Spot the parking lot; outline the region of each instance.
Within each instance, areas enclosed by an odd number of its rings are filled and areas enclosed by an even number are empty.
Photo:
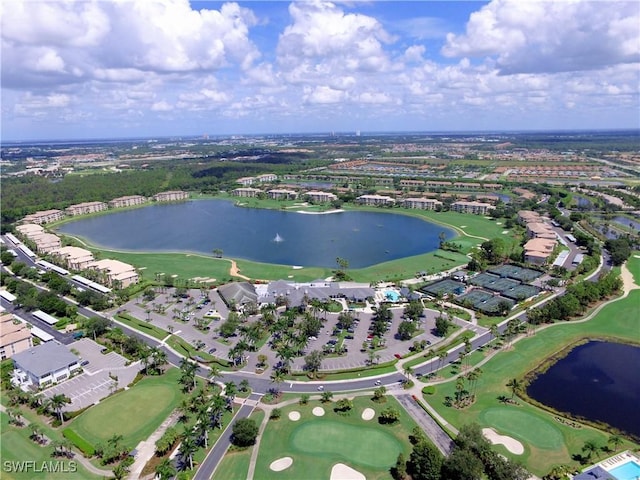
[[[84,373],[45,390],[44,395],[49,398],[57,394],[63,394],[71,399],[71,403],[64,407],[63,411],[75,411],[89,406],[98,402],[109,395],[117,389],[125,387],[133,381],[140,368],[140,364],[136,363],[125,367],[126,359],[115,352],[111,352],[105,355],[101,353],[103,347],[89,339],[85,338],[68,345],[72,350],[78,353],[83,363],[87,361],[90,363],[83,365]]]

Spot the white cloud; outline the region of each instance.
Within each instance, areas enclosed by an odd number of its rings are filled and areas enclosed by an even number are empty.
[[[443,54],[453,57],[462,56],[478,57],[489,56],[494,58],[501,73],[505,74],[533,72],[559,72],[598,69],[612,64],[640,62],[640,2],[598,2],[585,0],[550,2],[510,0],[494,0],[471,15],[463,35],[448,34],[446,43],[442,50]]]
[[[318,86],[314,88],[306,87],[305,89],[304,102],[312,104],[336,104],[345,100],[346,96],[344,91],[333,89],[327,86]]]
[[[167,102],[163,100],[163,101],[153,103],[150,108],[152,110],[150,111],[163,112],[173,111],[173,106]]]

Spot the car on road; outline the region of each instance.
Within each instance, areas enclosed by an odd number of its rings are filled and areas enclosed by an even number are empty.
[[[317,387],[317,390],[320,391],[324,390],[324,387],[325,386],[321,385]]]
[[[380,380],[376,380],[374,383],[374,385],[378,386],[381,385],[381,381]]]
[[[213,354],[216,350],[217,352],[217,348],[215,347],[213,347],[209,349],[208,352],[209,354]]]
[[[395,352],[394,357],[398,359],[402,359],[402,356],[400,354],[396,353]]]

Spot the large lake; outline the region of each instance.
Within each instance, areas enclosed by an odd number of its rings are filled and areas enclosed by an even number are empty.
[[[640,376],[637,369],[640,364],[640,347],[610,342],[592,341],[575,348],[564,358],[555,363],[549,370],[536,378],[527,389],[528,396],[559,411],[568,413],[594,421],[603,422],[624,431],[640,437]]]
[[[327,267],[335,268],[337,256],[348,260],[350,268],[362,268],[383,262],[433,251],[438,248],[440,232],[445,232],[448,239],[454,237],[454,232],[450,229],[409,216],[384,212],[346,212],[316,215],[282,211],[239,207],[228,201],[210,199],[171,204],[156,205],[73,221],[58,227],[59,232],[80,236],[99,246],[110,249],[136,251],[168,251],[199,252],[211,255],[213,249],[222,249],[225,256],[276,264]]]

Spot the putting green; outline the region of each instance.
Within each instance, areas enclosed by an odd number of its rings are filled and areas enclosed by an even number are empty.
[[[147,431],[152,432],[162,421],[171,409],[177,395],[177,388],[169,385],[146,385],[141,382],[136,387],[109,398],[80,415],[70,426],[82,437],[94,443],[103,442],[115,434],[123,435],[125,443],[130,446],[135,446],[141,435],[145,439]]]
[[[374,468],[382,468],[394,465],[399,454],[403,449],[401,444],[390,434],[379,429],[362,427],[330,421],[311,421],[303,424],[294,430],[289,441],[292,449],[309,454],[334,458],[341,457],[348,463],[353,463]]]
[[[482,426],[488,426],[494,428],[504,435],[510,435],[517,439],[542,449],[560,449],[563,445],[563,436],[559,429],[537,416],[531,414],[525,411],[518,410],[518,407],[493,407],[483,411],[479,417]]]

